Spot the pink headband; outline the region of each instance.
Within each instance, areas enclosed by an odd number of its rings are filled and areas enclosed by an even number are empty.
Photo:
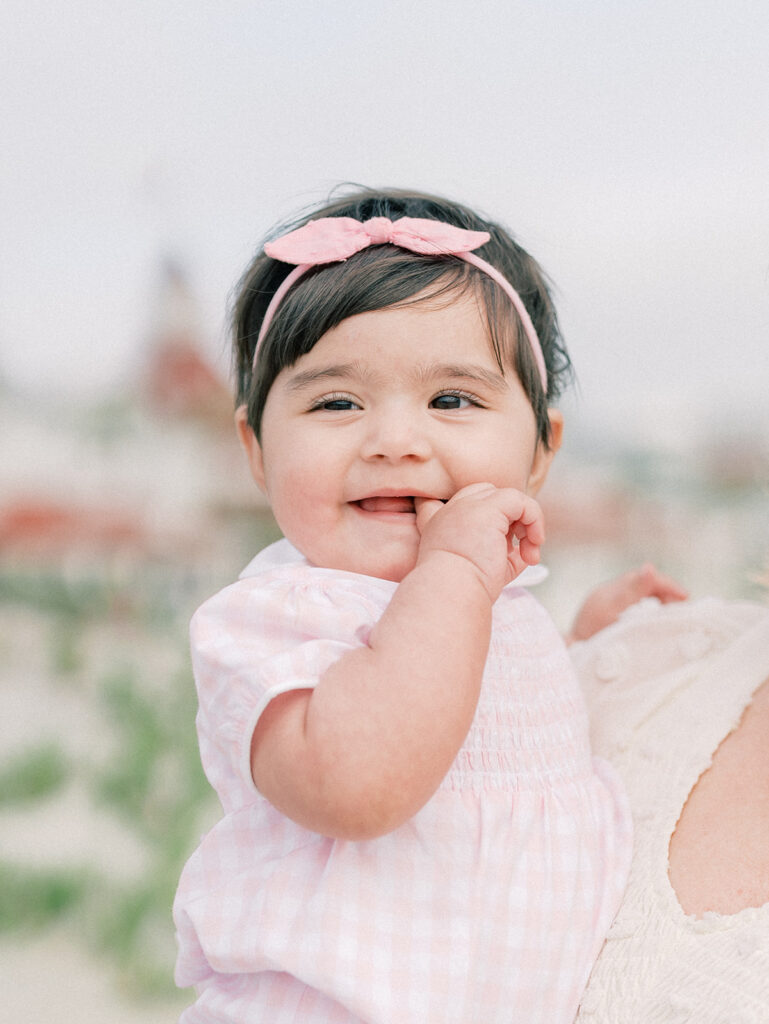
[[[254,353],[254,366],[259,348],[278,307],[293,284],[314,266],[342,261],[371,245],[391,244],[416,253],[428,255],[454,255],[475,266],[498,284],[510,299],[520,319],[535,359],[545,393],[547,389],[547,371],[539,339],[522,299],[508,281],[493,266],[476,255],[472,251],[490,240],[488,232],[470,231],[436,220],[403,217],[394,222],[382,216],[362,222],[350,217],[329,217],[313,220],[265,245],[265,253],[276,260],[296,265],[279,286],[269,304],[262,322]]]

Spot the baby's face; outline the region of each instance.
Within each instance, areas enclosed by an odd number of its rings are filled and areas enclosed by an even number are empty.
[[[365,313],[349,318],[325,334],[311,351],[278,375],[268,395],[262,421],[261,446],[252,441],[249,452],[254,476],[269,498],[276,520],[287,538],[314,564],[400,581],[415,565],[419,543],[413,499],[414,495],[448,500],[460,488],[478,481],[534,493],[544,478],[552,455],[538,443],[535,416],[525,392],[511,368],[503,376],[495,360],[475,298],[471,294],[439,307],[428,304]]]

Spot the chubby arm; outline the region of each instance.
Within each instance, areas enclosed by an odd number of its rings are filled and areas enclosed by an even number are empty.
[[[623,611],[644,598],[654,597],[664,604],[688,599],[688,592],[668,576],[661,574],[651,563],[646,563],[639,568],[625,573],[619,577],[596,587],[588,596],[578,611],[571,630],[566,639],[567,643],[588,639],[602,629],[615,622]]]
[[[469,729],[476,708],[491,631],[492,607],[501,589],[527,565],[537,563],[544,534],[538,503],[517,491],[478,484],[459,491],[447,504],[428,500],[419,503],[417,522],[421,535],[417,564],[399,585],[389,605],[372,632],[368,646],[348,652],[326,671],[314,690],[293,691],[275,698],[263,713],[253,735],[251,764],[254,782],[264,796],[282,812],[305,827],[336,838],[363,839],[387,833],[406,821],[427,802],[446,774]]]

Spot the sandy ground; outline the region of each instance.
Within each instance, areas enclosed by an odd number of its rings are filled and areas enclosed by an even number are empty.
[[[0,981],[4,994],[1,1024],[60,1024],[67,1021],[82,1024],[173,1024],[192,997],[188,992],[154,1002],[123,991],[114,961],[89,951],[88,940],[77,932],[76,916],[60,924],[50,924],[34,932],[23,926],[0,935]],[[56,679],[49,668],[50,625],[46,618],[27,609],[5,608],[0,633],[0,720],[3,724],[0,742],[0,768],[26,750],[46,742],[56,742],[78,763],[87,765],[110,754],[109,730],[88,687]],[[87,771],[77,770],[64,787],[43,800],[0,806],[0,861],[32,870],[73,867],[92,870],[118,882],[131,882],[149,870],[148,852],[134,832],[106,808],[94,802]]]
[[[4,991],[2,1020],[12,1024],[60,1024],[66,1022],[87,1024],[174,1024],[183,1008],[191,1001],[184,992],[175,1001],[139,1003],[125,999],[120,995],[117,979],[107,965],[90,956],[76,938],[63,929],[26,939],[21,938],[5,939],[0,945],[0,985]]]

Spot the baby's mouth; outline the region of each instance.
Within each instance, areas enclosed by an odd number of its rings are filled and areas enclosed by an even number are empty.
[[[414,496],[373,496],[354,502],[362,511],[376,513],[415,513]]]

